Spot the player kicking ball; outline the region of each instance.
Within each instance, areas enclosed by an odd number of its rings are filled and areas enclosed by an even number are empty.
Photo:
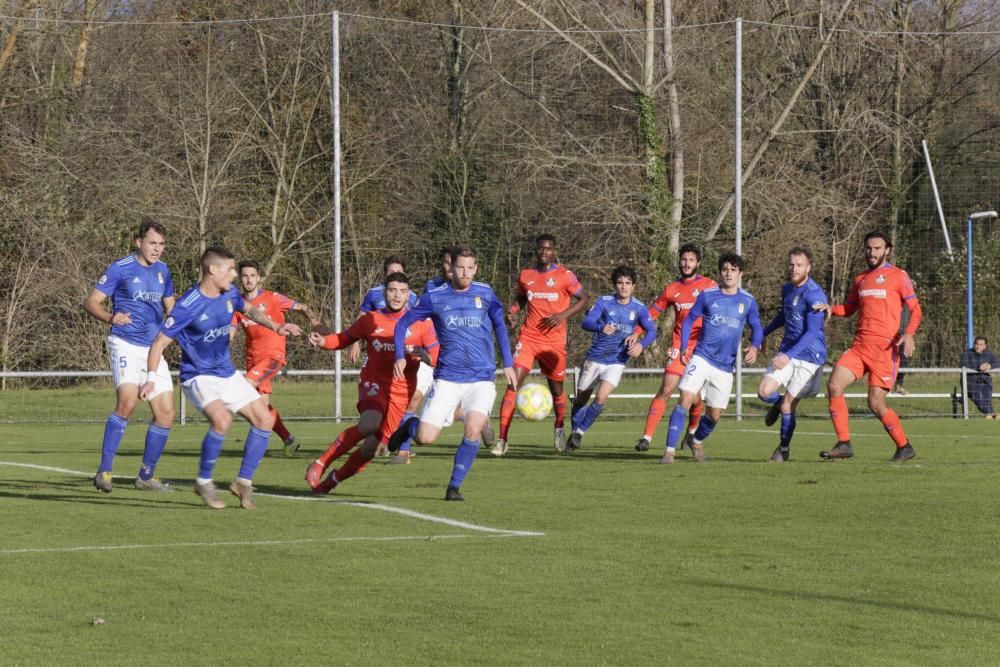
[[[700,317],[702,321],[701,335],[690,359],[685,359],[686,371],[679,384],[681,396],[670,417],[665,453],[661,459],[662,464],[674,464],[676,446],[684,435],[689,411],[701,392],[707,409],[693,437],[691,448],[698,463],[706,461],[703,443],[713,431],[727,406],[732,387],[736,355],[740,352],[743,330],[747,324],[751,330],[751,343],[744,356],[745,363],[753,364],[756,360],[763,336],[756,302],[753,296],[739,287],[745,263],[742,257],[734,253],[727,253],[720,256],[718,264],[720,273],[719,286],[703,292],[699,295],[683,325],[680,349],[686,350],[693,323]]]
[[[823,366],[828,355],[824,331],[825,315],[822,309],[828,305],[827,295],[811,277],[811,253],[807,247],[795,246],[788,253],[789,282],[784,285],[781,293],[782,307],[764,330],[764,338],[782,326],[784,333],[778,352],[771,361],[758,389],[760,399],[771,406],[765,417],[765,424],[770,427],[781,417],[779,444],[769,460],[773,462],[784,462],[790,457],[790,444],[796,425],[796,408],[800,400],[817,394],[821,386]],[[783,397],[778,391],[783,385],[786,389]]]
[[[250,304],[233,285],[237,275],[234,255],[224,247],[208,247],[201,257],[201,279],[180,298],[161,328],[148,353],[148,368],[154,368],[166,348],[176,339],[181,347],[180,381],[186,396],[208,419],[210,427],[202,442],[199,469],[194,490],[211,509],[222,509],[226,504],[219,496],[212,478],[213,470],[232,422],[232,415],[238,413],[249,421],[251,426],[244,443],[243,457],[239,473],[230,485],[229,491],[239,498],[242,509],[254,509],[252,478],[267,448],[274,420],[266,402],[233,364],[230,351],[233,313],[241,312],[258,324],[267,327],[279,335],[301,335],[301,329],[294,323],[278,324]],[[139,396],[144,399],[155,390],[155,372],[149,372]]]
[[[579,448],[583,437],[603,411],[606,400],[619,383],[628,360],[636,357],[656,339],[656,329],[645,304],[631,297],[638,277],[633,267],[621,265],[612,270],[611,281],[616,293],[600,297],[581,322],[582,329],[593,333],[591,346],[588,350],[572,408],[572,433],[566,444],[566,451],[570,452]],[[646,332],[641,342],[627,343],[637,324]],[[597,387],[593,403],[586,405]]]

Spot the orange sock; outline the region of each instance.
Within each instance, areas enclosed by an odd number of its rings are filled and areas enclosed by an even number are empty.
[[[880,419],[886,431],[898,448],[904,447],[908,441],[903,428],[897,414],[891,408]]]
[[[353,452],[344,465],[339,468],[335,473],[338,484],[343,482],[362,471],[366,467],[370,460],[364,454],[362,449],[358,449]]]
[[[655,397],[651,401],[648,410],[644,430],[644,435],[647,439],[652,440],[658,425],[666,409],[666,401]]]
[[[283,423],[280,415],[274,407],[270,405],[269,409],[275,420],[272,432],[276,435],[283,441],[287,440],[291,435]]]
[[[830,414],[837,437],[838,442],[846,442],[850,440],[849,414],[845,396],[831,396],[829,399],[829,408]]]
[[[508,386],[503,396],[500,411],[500,426],[499,439],[507,440],[510,426],[516,406],[516,392]]]
[[[322,464],[325,469],[335,460],[355,446],[362,438],[357,426],[353,426],[340,433],[328,448],[317,460]]]
[[[693,434],[697,429],[703,413],[704,404],[700,402],[693,404],[689,411],[688,432]]]
[[[553,397],[553,405],[555,417],[555,428],[562,428],[564,425],[565,417],[567,410],[567,398],[565,393]]]

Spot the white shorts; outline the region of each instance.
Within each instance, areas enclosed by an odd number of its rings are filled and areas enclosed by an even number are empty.
[[[612,364],[608,364],[590,360],[585,360],[577,387],[576,388],[577,392],[587,391],[596,385],[600,381],[605,381],[609,383],[614,387],[618,386],[625,368],[625,364],[618,363]]]
[[[207,375],[199,375],[182,383],[183,390],[188,399],[202,412],[207,404],[217,400],[222,401],[229,410],[234,414],[247,405],[260,397],[260,393],[238,372],[227,378]]]
[[[496,397],[496,388],[493,381],[484,381],[459,383],[436,378],[425,398],[421,421],[442,428],[452,423],[456,406],[461,405],[463,415],[467,415],[471,412],[477,412],[487,416],[490,414]]]
[[[809,398],[817,395],[821,389],[823,368],[821,364],[816,364],[802,360],[792,359],[782,369],[776,370],[769,365],[764,376],[774,379],[779,385],[784,386],[790,395],[797,398]]]
[[[107,341],[108,358],[116,389],[123,384],[131,384],[141,387],[146,381],[149,346],[136,345],[116,336],[108,335]],[[167,363],[161,356],[156,372],[153,392],[146,398],[149,400],[163,393],[172,392],[172,381]]]
[[[715,367],[702,357],[695,355],[689,361],[679,384],[679,390],[694,393],[700,393],[707,406],[719,409],[725,409],[728,405],[730,394],[734,380],[732,372],[724,371]]]
[[[425,395],[433,382],[433,367],[421,361],[417,371],[416,382],[416,391]]]

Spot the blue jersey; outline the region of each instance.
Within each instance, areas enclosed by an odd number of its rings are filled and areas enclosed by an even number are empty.
[[[395,329],[395,355],[397,360],[402,358],[405,352],[404,339],[407,329],[411,323],[428,318],[432,320],[440,345],[440,351],[433,377],[454,382],[494,381],[496,366],[494,340],[495,335],[505,367],[512,366],[509,337],[506,329],[502,304],[491,288],[484,283],[474,282],[465,291],[456,291],[450,283],[424,293],[416,305],[401,318]]]
[[[428,292],[441,286],[449,283],[448,279],[444,278],[440,276],[436,276],[427,280],[424,287],[424,293]]]
[[[607,295],[599,298],[589,310],[581,324],[582,328],[593,333],[591,345],[585,359],[605,364],[626,364],[629,359],[628,350],[624,343],[625,339],[632,334],[637,324],[641,325],[646,335],[640,342],[645,349],[656,339],[656,325],[649,316],[647,306],[633,297],[625,304],[620,303],[615,295]],[[607,324],[613,324],[615,332],[607,335],[603,330]]]
[[[236,371],[230,355],[230,339],[234,311],[244,311],[245,299],[235,287],[216,297],[210,298],[201,293],[196,284],[180,298],[163,325],[161,332],[172,339],[177,340],[182,350],[182,358],[180,366],[180,378],[182,382],[199,375],[207,375],[225,378],[232,376]]]
[[[111,297],[112,312],[125,312],[131,319],[131,323],[111,326],[111,334],[137,345],[149,347],[157,334],[163,321],[163,299],[174,296],[174,288],[169,270],[164,263],[158,261],[149,266],[142,265],[134,255],[130,255],[109,265],[95,286],[96,290]]]
[[[748,323],[751,329],[751,345],[759,348],[764,337],[756,302],[753,296],[741,288],[734,294],[725,294],[717,287],[706,289],[698,296],[682,327],[681,350],[687,349],[692,323],[702,317],[702,329],[694,353],[703,358],[716,368],[729,372],[734,371],[736,355],[740,352],[743,329]]]
[[[784,327],[784,335],[779,347],[779,352],[785,353],[789,358],[801,360],[816,364],[824,364],[827,358],[827,350],[824,331],[826,312],[813,310],[813,306],[820,304],[828,304],[828,299],[824,291],[812,278],[808,278],[803,284],[797,287],[787,282],[782,288],[782,308],[764,330],[765,337],[780,327]]]
[[[373,311],[378,311],[386,309],[387,305],[384,294],[384,285],[376,285],[367,292],[361,304],[360,309],[362,313]],[[414,291],[411,290],[408,296],[407,307],[412,308],[417,302],[418,298]]]

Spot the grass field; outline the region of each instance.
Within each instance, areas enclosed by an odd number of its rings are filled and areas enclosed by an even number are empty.
[[[552,452],[550,425],[514,424],[511,454],[500,460],[483,451],[464,486],[467,503],[442,502],[458,433],[447,431],[440,446],[421,449],[412,465],[385,467],[377,461],[326,499],[309,497],[301,477],[306,465],[341,427],[327,422],[295,422],[304,449],[296,458],[266,457],[257,476],[258,509],[208,509],[190,491],[204,425],[176,426],[158,473],[181,487],[173,494],[150,496],[129,487],[139,461],[144,426],[130,428],[117,460],[115,493],[98,494],[87,477],[95,469],[101,425],[0,424],[0,490],[4,536],[0,554],[4,604],[0,608],[0,663],[7,665],[89,664],[282,665],[306,661],[333,664],[468,664],[887,665],[998,664],[1000,655],[1000,591],[997,488],[1000,481],[1000,423],[923,419],[904,422],[919,455],[910,463],[890,466],[891,443],[874,420],[855,420],[855,460],[821,463],[816,453],[833,442],[826,420],[801,420],[789,463],[766,464],[777,437],[757,420],[723,422],[707,445],[710,462],[657,466],[659,451],[639,454],[631,450],[640,421],[599,421],[573,456]],[[236,425],[216,472],[219,482],[235,475],[245,425]]]

